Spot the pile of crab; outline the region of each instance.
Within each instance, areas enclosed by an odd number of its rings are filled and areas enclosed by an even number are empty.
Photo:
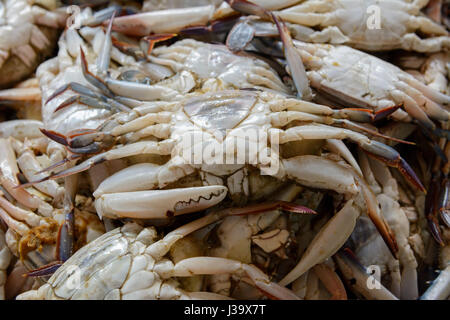
[[[0,1],[0,163],[0,299],[433,299],[450,299],[450,142],[450,51],[448,5],[439,0],[319,0],[85,1]]]

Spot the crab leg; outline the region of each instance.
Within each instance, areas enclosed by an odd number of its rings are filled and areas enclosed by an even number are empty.
[[[0,138],[6,138],[10,136],[20,140],[24,140],[26,138],[32,139],[34,138],[41,137],[41,132],[40,134],[39,128],[43,127],[43,123],[41,121],[33,120],[13,120],[0,123]]]
[[[433,237],[439,245],[444,246],[445,244],[439,227],[438,214],[441,208],[439,204],[440,192],[446,192],[445,186],[442,191],[440,191],[441,187],[440,175],[435,173],[430,183],[430,191],[429,195],[427,195],[425,207],[426,218],[428,222],[429,229]]]
[[[272,18],[275,22],[279,31],[282,42],[283,42],[284,50],[288,65],[290,69],[290,72],[297,90],[298,98],[305,100],[312,100],[312,92],[309,85],[309,81],[300,54],[295,48],[292,42],[292,39],[286,26],[283,21],[279,21],[273,13]]]
[[[434,89],[427,85],[426,85],[412,77],[408,77],[403,75],[399,75],[399,78],[404,81],[412,87],[421,92],[427,97],[432,100],[438,103],[445,105],[450,105],[450,96],[444,94]]]
[[[73,254],[74,246],[74,235],[75,229],[74,222],[75,224],[74,209],[75,211],[74,205],[78,182],[78,178],[76,174],[65,178],[65,187],[64,208],[64,212],[65,218],[64,222],[60,227],[58,234],[57,243],[57,260],[64,262]]]
[[[112,46],[111,32],[112,26],[116,13],[116,11],[114,11],[110,19],[110,20],[105,37],[102,48],[99,55],[97,59],[97,63],[98,71],[100,75],[105,76],[108,70],[110,62]]]
[[[328,266],[324,263],[316,265],[312,268],[314,272],[332,295],[330,300],[347,300],[347,296],[345,288],[341,280],[337,274]]]
[[[160,85],[149,85],[118,80],[108,79],[106,83],[109,89],[110,89],[117,94],[125,97],[132,98],[145,101],[164,100],[169,100],[174,98],[178,93],[178,92],[170,88]]]
[[[358,262],[352,253],[348,250],[344,250],[339,252],[334,256],[338,266],[340,270],[346,279],[349,285],[359,293],[363,295],[366,299],[389,300],[399,300],[393,294],[380,283],[376,280],[377,287],[369,288],[368,284],[371,279],[369,278],[371,277],[366,271]]]
[[[257,288],[269,296],[276,299],[291,300],[299,300],[299,298],[290,290],[270,281],[267,275],[255,266],[242,263],[238,261],[224,258],[212,257],[195,257],[182,260],[174,265],[173,269],[166,277],[186,277],[194,275],[192,274],[203,275],[209,275],[229,273],[238,274],[245,274],[250,278]]]
[[[354,168],[356,172],[362,176],[362,172],[361,169],[353,155],[345,144],[342,140],[334,139],[327,139],[327,144],[329,149],[333,152],[340,155],[341,156]]]
[[[134,143],[96,155],[73,167],[54,174],[39,180],[30,182],[29,184],[22,185],[22,187],[32,184],[38,183],[50,179],[55,179],[64,177],[87,170],[95,165],[109,160],[113,160],[141,154],[146,154],[169,155],[173,147],[173,141],[169,140],[165,140],[160,142],[148,141],[143,141]]]
[[[239,216],[255,214],[277,209],[287,211],[292,213],[307,214],[314,214],[314,211],[306,207],[293,203],[282,201],[276,201],[274,202],[269,202],[252,205],[240,208],[230,208],[211,213],[199,219],[193,221],[170,232],[162,239],[154,243],[147,247],[146,252],[156,259],[159,260],[167,254],[173,244],[180,239],[185,237],[193,232],[222,219],[228,216]]]
[[[163,10],[147,12],[115,18],[112,26],[112,30],[128,35],[140,37],[146,36],[152,33],[160,34],[161,33],[177,33],[182,29],[187,27],[199,25],[206,25],[211,18],[215,9],[213,5],[195,7]]]
[[[35,227],[40,225],[43,220],[40,216],[31,211],[23,209],[14,205],[7,200],[2,196],[0,196],[0,207],[4,209],[11,217],[11,218],[15,219],[19,221],[23,221],[28,225],[32,227]]]
[[[450,265],[446,269],[442,270],[437,278],[433,282],[433,283],[427,290],[420,298],[422,300],[443,300],[447,299],[450,295]]]
[[[43,169],[34,154],[31,150],[27,150],[23,152],[17,160],[17,162],[22,172],[29,182],[31,181],[44,178],[43,173],[39,173]],[[54,181],[46,181],[35,185],[35,188],[44,193],[51,196],[55,199],[59,199],[63,192],[63,188],[59,184]]]
[[[427,192],[417,176],[412,169],[400,155],[396,150],[382,143],[372,140],[361,134],[349,130],[336,128],[319,124],[315,124],[313,125],[305,125],[293,127],[281,132],[279,139],[281,144],[291,141],[295,141],[305,139],[341,139],[348,138],[354,141],[366,152],[373,157],[383,162],[392,167],[399,169],[402,174],[415,186],[422,191]]]
[[[22,236],[26,235],[29,231],[30,229],[25,223],[18,221],[13,218],[5,211],[1,208],[0,209],[0,217],[8,227]]]
[[[356,225],[356,220],[360,214],[358,210],[353,205],[353,200],[349,200],[341,210],[334,216],[327,223],[319,232],[312,241],[308,248],[295,268],[290,271],[279,283],[280,285],[285,286],[291,283],[307,271],[312,267],[328,258],[338,251],[348,238]]]
[[[3,101],[39,101],[41,98],[41,92],[39,88],[33,87],[26,87],[24,88],[15,88],[3,90],[0,91],[0,102]]]
[[[281,173],[303,185],[315,188],[328,189],[334,190],[340,193],[351,195],[355,195],[359,192],[361,192],[366,203],[367,213],[374,224],[380,233],[391,252],[395,256],[398,249],[395,238],[392,232],[380,213],[378,204],[376,199],[370,188],[364,180],[351,170],[331,160],[316,156],[299,156],[283,160]],[[349,223],[344,227],[350,227]]]

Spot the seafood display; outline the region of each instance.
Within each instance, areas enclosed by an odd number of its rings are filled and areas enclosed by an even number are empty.
[[[440,1],[416,0],[358,0],[94,1],[0,1],[0,249],[0,299],[34,300],[105,299],[165,299],[408,300],[450,300],[450,143],[450,39],[446,4]]]

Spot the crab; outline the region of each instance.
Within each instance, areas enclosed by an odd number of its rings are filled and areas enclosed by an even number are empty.
[[[0,84],[0,88],[6,88],[28,77],[43,60],[53,52],[59,32],[60,28],[65,26],[66,13],[61,11],[55,11],[56,5],[56,1],[47,1],[47,8],[42,7],[42,3],[34,4],[38,1],[25,1],[25,0],[13,1],[5,0],[0,2],[0,37],[2,40],[0,46],[0,71],[1,77]]]
[[[153,55],[143,60],[137,60],[135,56],[115,47],[111,38],[111,29],[104,31],[100,28],[83,27],[79,30],[69,29],[60,39],[58,56],[42,64],[36,73],[41,87],[43,106],[43,120],[45,128],[65,132],[81,127],[95,129],[118,108],[107,110],[105,102],[124,110],[128,109],[147,101],[161,100],[166,101],[181,99],[186,93],[197,91],[204,92],[223,89],[232,89],[240,87],[253,88],[265,88],[290,93],[289,87],[285,86],[268,64],[255,58],[233,54],[225,46],[208,44],[190,39],[179,41],[168,47],[160,47],[153,50]],[[87,11],[81,11],[87,21],[93,16]],[[109,67],[110,59],[119,65]],[[61,83],[69,84],[65,88],[61,88]],[[87,108],[86,105],[95,106],[98,108]],[[102,57],[102,66],[97,57]],[[71,86],[72,82],[81,85]],[[79,72],[81,64],[83,73]],[[83,49],[83,55],[80,50],[80,45]]]
[[[450,38],[445,27],[422,15],[420,11],[429,1],[423,0],[410,2],[406,1],[386,0],[379,1],[339,0],[328,1],[324,0],[292,1],[285,3],[274,1],[264,1],[229,0],[229,4],[235,11],[261,16],[267,20],[271,16],[264,14],[265,10],[271,10],[279,17],[285,21],[293,24],[293,30],[297,30],[295,37],[299,40],[315,43],[323,43],[344,44],[367,51],[383,51],[397,49],[410,50],[420,52],[437,52],[448,49],[450,45]],[[230,12],[221,8],[222,15]]]
[[[345,105],[356,105],[363,107],[372,108],[376,111],[395,106],[402,106],[406,113],[400,109],[394,112],[391,116],[400,121],[416,120],[421,126],[440,136],[447,136],[430,119],[441,121],[449,121],[449,113],[444,106],[450,105],[450,97],[425,85],[407,73],[385,61],[352,48],[340,45],[336,46],[331,45],[309,44],[303,42],[293,41],[298,50],[306,67],[311,86]],[[347,85],[350,78],[351,80],[352,86]],[[359,80],[355,81],[356,76]]]
[[[386,61],[345,45],[317,44],[304,42],[292,39],[287,25],[274,14],[264,11],[275,23],[283,44],[286,60],[288,66],[299,97],[310,100],[311,98],[309,85],[319,93],[314,96],[314,101],[340,108],[351,106],[355,107],[372,109],[379,119],[389,115],[398,121],[410,121],[414,119],[427,132],[446,137],[448,133],[434,123],[431,119],[444,122],[449,120],[449,112],[445,109],[450,103],[450,96],[424,84],[413,76]],[[233,39],[234,45],[239,48],[245,48],[250,40],[245,36],[248,32],[247,28],[232,29],[232,33],[228,37]],[[403,107],[404,111],[398,108]]]
[[[0,139],[0,144],[3,151],[0,168],[2,173],[0,181],[3,190],[0,194],[0,217],[8,227],[6,242],[14,255],[20,258],[29,271],[60,261],[65,261],[75,248],[94,239],[104,232],[103,226],[96,215],[88,212],[89,200],[79,198],[75,205],[75,195],[69,196],[63,201],[66,192],[74,189],[74,184],[66,181],[65,188],[61,186],[55,181],[48,181],[25,190],[16,188],[20,183],[17,177],[22,176],[26,179],[33,180],[42,175],[41,170],[51,162],[45,154],[49,141],[41,136],[37,138],[27,138],[22,141],[11,137]],[[73,233],[77,229],[77,238]],[[42,153],[38,157],[36,153]],[[69,180],[73,180],[72,176]]]
[[[148,103],[125,112],[115,114],[96,130],[79,131],[72,135],[65,135],[49,130],[41,130],[47,136],[65,146],[76,159],[84,157],[88,159],[73,167],[53,174],[43,179],[32,181],[31,184],[72,175],[88,169],[102,162],[144,154],[153,155],[159,162],[165,157],[169,159],[160,163],[140,163],[128,167],[114,174],[102,182],[94,193],[97,212],[100,216],[110,218],[162,218],[193,212],[213,206],[221,202],[229,192],[231,196],[241,193],[247,194],[254,188],[247,176],[247,169],[253,167],[278,180],[292,180],[309,187],[333,190],[352,198],[359,195],[364,198],[369,215],[394,255],[398,251],[390,230],[381,217],[376,199],[370,189],[355,169],[350,164],[342,164],[323,156],[305,155],[282,158],[276,148],[290,142],[314,139],[326,139],[333,150],[338,150],[349,163],[356,164],[351,154],[341,140],[347,138],[357,143],[363,150],[397,168],[419,189],[424,190],[420,181],[408,165],[395,150],[360,133],[343,127],[347,126],[361,128],[354,122],[345,118],[371,119],[372,114],[359,110],[334,110],[328,107],[264,91],[229,90],[202,94],[192,94],[181,101]],[[361,212],[353,207],[350,202],[328,224],[311,244],[312,248],[285,280],[284,284],[291,282],[311,267],[332,255],[338,247],[333,246],[323,249],[331,240],[330,235],[341,229],[339,240],[333,239],[334,243],[343,243],[350,234],[354,224],[347,221],[354,221]],[[257,148],[245,148],[246,141],[252,141]]]
[[[254,266],[230,259],[198,256],[181,260],[175,263],[166,256],[175,243],[193,232],[228,216],[253,214],[272,209],[280,209],[300,213],[311,213],[311,210],[301,206],[284,202],[259,204],[242,208],[231,208],[212,213],[178,228],[161,237],[153,227],[144,228],[135,223],[129,223],[105,234],[81,249],[70,258],[63,266],[56,271],[45,285],[36,290],[29,291],[19,295],[17,299],[152,299],[222,299],[227,297],[209,292],[190,292],[182,289],[175,277],[191,277],[195,275],[208,275],[226,273],[232,273],[237,276],[244,277],[266,295],[278,299],[298,299],[298,297],[288,289],[270,281],[267,275]],[[73,285],[74,275],[78,278],[79,282]]]

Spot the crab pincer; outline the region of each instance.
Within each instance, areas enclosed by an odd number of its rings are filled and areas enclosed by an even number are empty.
[[[372,140],[371,142],[363,145],[361,145],[362,149],[371,156],[387,164],[387,165],[398,169],[406,179],[418,189],[426,194],[426,190],[422,183],[414,171],[410,166],[400,155],[396,150],[391,147],[376,141]]]

